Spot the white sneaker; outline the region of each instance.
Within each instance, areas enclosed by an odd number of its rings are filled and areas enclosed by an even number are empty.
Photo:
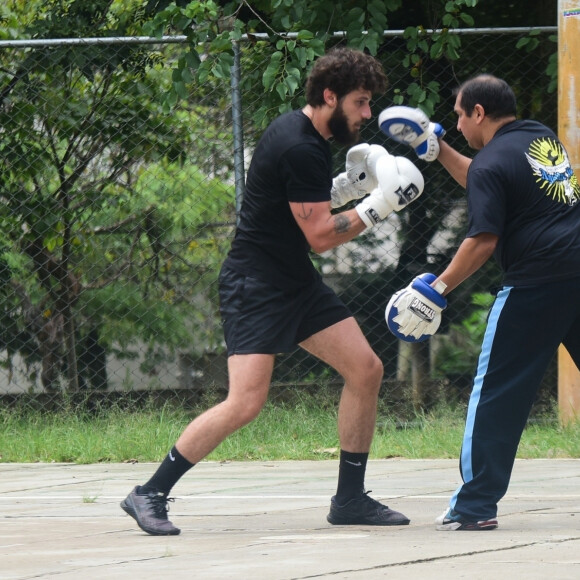
[[[441,531],[483,531],[496,529],[498,526],[498,522],[496,518],[486,520],[472,521],[467,521],[459,514],[450,508],[440,516],[435,519],[436,530]]]

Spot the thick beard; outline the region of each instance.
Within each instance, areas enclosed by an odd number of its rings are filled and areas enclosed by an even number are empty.
[[[343,111],[342,107],[339,105],[334,111],[328,122],[328,126],[335,140],[342,145],[353,145],[357,143],[359,139],[359,130],[350,131],[348,124],[348,120]]]

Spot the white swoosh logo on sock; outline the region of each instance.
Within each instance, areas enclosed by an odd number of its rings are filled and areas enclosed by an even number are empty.
[[[352,465],[356,467],[358,467],[362,466],[362,463],[360,461],[356,463],[346,460],[345,461],[345,462]]]
[[[175,460],[175,457],[173,456],[171,450],[169,453],[169,457],[172,462],[176,461]]]

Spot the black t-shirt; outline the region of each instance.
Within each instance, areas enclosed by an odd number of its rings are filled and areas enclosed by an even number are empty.
[[[289,202],[316,202],[329,201],[332,182],[332,160],[330,146],[314,127],[310,119],[301,110],[284,114],[274,120],[261,137],[254,152],[248,172],[245,193],[234,240],[224,266],[268,282],[279,288],[292,290],[311,282],[319,276],[309,256],[310,248],[289,207]]]
[[[468,171],[467,182],[469,221],[467,237],[472,237],[480,233],[492,233],[500,236],[495,255],[504,272],[504,284],[509,285],[527,285],[580,276],[580,185],[572,169],[565,149],[551,130],[536,121],[514,121],[500,128],[489,143],[475,156]]]

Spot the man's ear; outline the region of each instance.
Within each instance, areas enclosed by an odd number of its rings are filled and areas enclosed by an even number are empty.
[[[478,104],[477,103],[474,107],[474,111],[475,117],[476,122],[481,123],[485,117],[485,110],[482,105]]]
[[[336,106],[338,102],[338,98],[335,92],[327,88],[325,88],[323,94],[324,100],[327,105],[332,108]]]

